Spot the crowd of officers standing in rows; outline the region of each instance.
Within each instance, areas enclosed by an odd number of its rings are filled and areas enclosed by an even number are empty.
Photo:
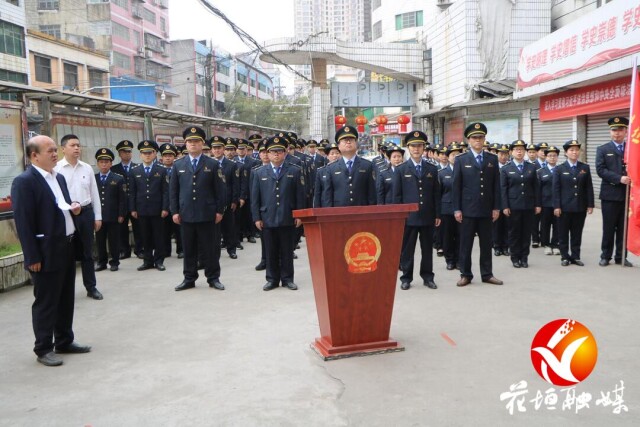
[[[590,166],[579,161],[581,143],[572,139],[561,146],[567,160],[560,163],[560,149],[543,142],[535,145],[518,139],[510,144],[491,144],[486,140],[487,128],[483,123],[471,123],[464,131],[466,142],[452,142],[446,146],[430,146],[426,135],[418,130],[405,135],[403,147],[390,143],[380,144],[380,155],[369,161],[357,155],[357,130],[347,125],[337,131],[334,142],[297,139],[295,132],[280,133],[268,139],[254,133],[248,140],[215,136],[208,138],[200,127],[188,127],[184,132],[185,145],[181,152],[171,144],[158,145],[149,139],[138,143],[142,164],[131,163],[132,142],[124,140],[115,146],[121,161],[114,165],[115,154],[106,147],[95,152],[99,171],[96,176],[102,210],[102,226],[96,233],[98,256],[96,272],[109,268],[116,272],[120,260],[135,254],[144,260],[137,270],[156,269],[164,271],[164,258],[172,254],[171,238],[175,236],[177,257],[184,258],[184,280],[176,287],[177,291],[193,288],[202,267],[210,287],[223,290],[220,280],[220,257],[223,247],[231,259],[235,259],[244,239],[253,244],[261,236],[262,258],[255,270],[266,270],[265,291],[281,286],[295,290],[293,260],[303,232],[300,221],[293,218],[291,211],[308,207],[360,206],[378,204],[418,203],[418,211],[409,215],[404,230],[400,266],[401,290],[409,289],[413,280],[415,247],[419,239],[421,252],[419,273],[424,285],[435,290],[432,249],[445,260],[447,270],[460,269],[459,287],[472,283],[471,254],[475,235],[480,240],[480,273],[483,282],[500,285],[492,270],[492,256],[509,256],[514,268],[528,268],[530,248],[543,247],[546,255],[560,255],[562,265],[584,265],[580,256],[582,232],[586,217],[594,208],[594,194]],[[612,141],[599,147],[596,168],[602,178],[603,236],[600,266],[607,266],[614,255],[616,263],[630,264],[622,248],[624,190],[629,181],[622,161],[628,120],[620,116],[609,120]],[[129,245],[129,220],[132,224],[135,245]]]

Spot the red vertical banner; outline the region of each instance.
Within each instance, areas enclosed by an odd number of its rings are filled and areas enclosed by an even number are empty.
[[[629,204],[629,210],[627,242],[627,249],[634,254],[640,256],[640,78],[637,65],[637,58],[634,61],[631,91],[630,122],[625,158],[628,174],[631,180],[631,186]]]

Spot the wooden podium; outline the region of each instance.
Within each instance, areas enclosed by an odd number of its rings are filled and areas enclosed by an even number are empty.
[[[389,337],[403,233],[405,221],[410,212],[417,210],[417,203],[394,205],[300,209],[293,212],[293,216],[303,221],[321,335],[311,346],[326,360],[405,350]]]

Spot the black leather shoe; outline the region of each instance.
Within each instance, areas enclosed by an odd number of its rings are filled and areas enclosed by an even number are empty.
[[[63,364],[63,360],[57,355],[53,352],[50,352],[46,354],[38,357],[37,356],[37,361],[42,364],[46,366],[52,367],[55,366],[59,366]]]
[[[263,287],[263,291],[269,291],[277,288],[278,286],[278,284],[271,282],[267,282]]]
[[[75,342],[72,342],[71,344],[65,347],[55,349],[55,353],[60,354],[76,354],[87,353],[91,351],[91,346],[84,346],[79,344]]]
[[[438,249],[436,254],[437,254],[438,257],[443,257],[444,255],[444,251],[442,249]]]
[[[215,281],[209,282],[209,287],[214,288],[218,290],[225,290],[225,288],[223,284],[218,280],[213,280]]]
[[[142,259],[144,258],[144,254],[141,252],[137,253],[136,254],[137,258]]]
[[[96,266],[95,269],[96,272],[102,271],[107,269],[107,268],[106,264],[100,264]]]
[[[118,271],[119,267],[116,265],[114,265],[110,267],[110,271],[114,272],[117,271]]]
[[[629,261],[625,259],[624,262],[624,266],[627,267],[633,267],[633,264]]]
[[[401,289],[404,290],[408,290],[410,287],[411,286],[409,282],[402,282],[401,285]]]
[[[174,288],[176,292],[177,291],[180,291],[190,289],[195,287],[195,283],[193,282],[184,281],[178,285]]]
[[[298,259],[298,257],[296,253],[294,251],[293,255],[293,259]]]
[[[121,260],[130,258],[131,257],[131,253],[121,253],[120,258]]]
[[[601,258],[599,262],[599,266],[604,267],[609,265],[610,261],[606,259],[602,258]],[[618,261],[617,263],[619,263]]]
[[[532,248],[538,248],[540,245],[540,243],[538,242],[533,242],[532,244]]]
[[[298,244],[296,244],[295,249],[300,249],[300,245]]]
[[[492,276],[492,277],[487,278],[482,280],[482,282],[497,285],[503,285],[503,281],[496,278]]]
[[[433,280],[432,280],[424,282],[424,286],[425,286],[431,289],[437,289],[437,286]]]
[[[562,259],[561,262],[561,266],[568,266],[572,263],[570,261],[566,259]]]
[[[259,264],[255,266],[255,270],[257,271],[261,271],[266,270],[266,263],[264,262],[260,262]]]
[[[449,263],[448,265],[447,263],[446,269],[449,270],[454,270],[456,268],[455,264],[451,263]]]
[[[529,267],[528,262],[529,261],[520,261],[520,266],[523,268],[527,268]]]
[[[93,288],[87,291],[87,297],[89,297],[95,300],[101,300],[103,299],[103,295],[95,288]]]
[[[155,267],[156,267],[157,270],[161,271],[165,271],[166,269],[166,267],[162,264],[164,263],[157,263]]]
[[[572,260],[572,264],[574,264],[578,266],[584,266],[584,263],[580,260],[578,259],[574,259],[576,260]]]
[[[244,249],[243,245],[239,243],[236,245],[236,247],[237,249],[242,250]]]
[[[283,287],[285,287],[291,290],[296,290],[298,289],[297,285],[293,282],[283,282]]]
[[[501,256],[502,254],[502,252],[498,249],[494,249],[494,256]]]
[[[184,257],[184,256],[183,252],[178,252],[177,254],[177,258],[179,259],[183,259]]]
[[[506,249],[501,251],[502,255],[506,256],[510,256],[510,252],[509,249]]]
[[[256,241],[254,237],[253,236],[249,236],[247,239],[249,243],[256,243]]]
[[[515,260],[517,261],[512,261],[512,264],[514,268],[520,268],[521,266],[520,261],[519,261]]]
[[[197,265],[197,269],[200,270],[204,269],[204,263],[199,261],[198,261]]]
[[[238,258],[236,253],[229,253],[229,257],[232,259],[236,259]]]
[[[137,271],[143,271],[155,268],[154,265],[150,264],[143,264],[137,268]]]

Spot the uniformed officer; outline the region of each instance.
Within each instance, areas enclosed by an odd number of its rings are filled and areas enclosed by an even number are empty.
[[[602,178],[600,189],[600,195],[603,224],[603,231],[599,266],[607,266],[613,255],[616,265],[624,262],[624,266],[633,266],[627,259],[626,250],[623,246],[625,210],[625,203],[627,188],[631,183],[624,160],[624,154],[627,130],[629,122],[626,117],[613,117],[608,120],[611,140],[597,148],[596,155],[596,169],[598,176]]]
[[[236,249],[239,242],[237,240],[238,235],[236,225],[235,211],[238,208],[240,195],[240,173],[239,164],[232,160],[227,154],[236,151],[235,139],[231,138],[224,139],[219,136],[215,136],[210,139],[210,144],[212,148],[212,156],[218,163],[226,185],[226,201],[224,214],[220,226],[223,242],[228,254],[231,259],[237,259]],[[219,251],[213,253],[219,258]]]
[[[242,139],[238,139],[237,155],[234,159],[238,165],[240,177],[240,190],[238,204],[236,211],[236,221],[238,233],[237,239],[240,244],[245,237],[249,243],[256,243],[255,236],[257,232],[253,223],[250,210],[250,176],[254,167],[261,165],[261,162],[247,155],[247,151],[251,144],[248,140]]]
[[[296,291],[297,287],[294,281],[294,272],[293,257],[295,228],[301,226],[301,220],[293,218],[292,213],[293,209],[301,209],[305,207],[306,198],[304,177],[300,168],[284,162],[285,144],[279,137],[271,137],[267,143],[267,148],[270,164],[264,165],[256,169],[252,185],[251,211],[256,227],[261,230],[265,245],[266,265],[266,283],[262,289],[268,291],[277,288],[282,281],[282,286]]]
[[[122,140],[116,146],[116,150],[121,160],[120,163],[113,165],[111,169],[114,173],[121,175],[125,180],[125,188],[127,192],[127,213],[120,227],[120,240],[121,254],[120,259],[130,258],[132,250],[130,242],[129,222],[130,221],[134,239],[134,253],[140,257],[142,256],[142,239],[137,219],[133,218],[130,214],[131,210],[129,206],[128,198],[130,174],[131,169],[138,164],[131,162],[133,146],[133,143],[128,140]]]
[[[502,213],[507,217],[508,229],[508,238],[511,260],[514,268],[528,268],[528,257],[530,252],[531,236],[534,220],[534,215],[541,212],[538,190],[538,182],[535,165],[525,161],[525,149],[527,145],[523,140],[516,140],[511,143],[512,162],[500,169],[501,191],[501,201]]]
[[[108,259],[107,252],[107,239],[109,244],[109,253],[111,257],[109,263],[111,271],[117,271],[119,267],[120,251],[120,229],[126,215],[127,199],[125,180],[122,176],[111,172],[112,163],[115,157],[113,152],[107,148],[99,148],[95,154],[99,171],[95,176],[100,198],[102,214],[102,226],[96,233],[96,242],[98,259],[95,271],[101,271],[106,269]]]
[[[535,165],[537,170],[546,166],[546,153],[545,155],[546,150],[550,147],[548,143],[544,142],[542,142],[535,145],[537,151],[536,156],[536,163]]]
[[[527,161],[532,164],[536,164],[537,162],[537,149],[535,144],[531,143],[529,143],[526,148],[527,152]]]
[[[250,143],[252,144],[253,148],[253,152],[251,157],[259,161],[259,143],[263,140],[263,137],[259,134],[252,134],[247,138]],[[261,163],[257,162],[258,166]]]
[[[224,286],[220,281],[220,270],[219,257],[214,257],[214,247],[219,247],[220,235],[218,224],[222,219],[226,205],[226,190],[224,177],[217,161],[202,154],[206,135],[204,130],[196,126],[185,128],[183,135],[189,154],[174,163],[170,185],[170,194],[172,218],[175,223],[181,225],[184,252],[183,267],[184,280],[174,288],[178,291],[193,288],[198,277],[197,265],[199,258],[203,262],[205,276],[210,287],[224,291]]]
[[[177,258],[183,258],[182,242],[179,225],[174,223],[171,216],[169,214],[163,221],[164,225],[163,236],[166,257],[170,257],[172,252],[172,243],[171,245],[172,236],[175,236]],[[167,175],[170,181],[173,168],[172,167],[176,159],[178,150],[173,144],[167,143],[159,145],[159,151],[161,156],[162,164],[166,169]]]
[[[259,155],[260,164],[254,166],[250,177],[252,187],[255,176],[254,172],[260,167],[267,164],[270,164],[270,162],[266,148],[267,138],[260,141],[257,146],[257,150]],[[260,238],[261,248],[261,259],[258,265],[254,266],[256,271],[261,271],[266,269],[266,259],[265,250],[264,239]]]
[[[378,205],[393,204],[393,176],[397,167],[401,165],[404,161],[404,156],[405,150],[401,147],[394,144],[390,144],[386,147],[385,154],[389,159],[389,163],[388,167],[381,169],[376,180],[377,194],[377,201]]]
[[[322,202],[322,195],[325,184],[328,179],[327,170],[326,166],[322,166],[317,170],[316,177],[316,181],[314,185],[314,190],[313,207],[323,207]],[[323,148],[328,162],[327,165],[328,165],[338,160],[341,156],[338,144],[335,142],[324,145]]]
[[[559,149],[553,146],[549,146],[545,151],[545,166],[537,171],[539,198],[542,208],[540,226],[540,234],[541,244],[545,249],[545,255],[560,255],[558,243],[558,218],[553,215],[553,171],[557,164]]]
[[[508,225],[506,216],[501,212],[497,220],[492,223],[492,232],[494,255],[499,256],[503,255],[507,256],[509,255],[508,242]],[[502,144],[497,147],[498,163],[500,171],[506,165],[507,165],[510,158],[510,145]]]
[[[456,157],[454,167],[453,190],[453,205],[455,219],[461,224],[460,231],[460,249],[459,262],[461,277],[456,286],[465,286],[471,283],[473,276],[471,269],[471,255],[473,247],[474,235],[478,235],[480,246],[480,269],[483,282],[502,286],[502,281],[494,277],[492,270],[492,257],[491,248],[492,244],[491,231],[492,221],[498,220],[500,209],[500,178],[497,157],[482,150],[487,130],[485,124],[476,122],[467,126],[464,133],[469,143],[469,151]]]
[[[567,161],[556,167],[553,176],[553,193],[554,215],[559,218],[559,244],[561,255],[561,265],[566,266],[573,264],[580,266],[585,266],[580,257],[582,234],[587,213],[591,214],[594,207],[594,193],[589,165],[578,161],[581,145],[577,140],[569,140],[563,146],[566,155]]]
[[[442,249],[446,264],[447,271],[457,269],[459,249],[459,225],[455,219],[452,200],[453,176],[453,167],[456,157],[461,153],[461,148],[456,142],[452,142],[447,149],[449,164],[438,171],[441,197],[441,223]]]
[[[549,146],[545,141],[541,143],[535,144],[536,154],[536,159],[534,163],[536,171],[546,166],[546,156],[544,153]],[[535,248],[542,246],[541,244],[540,229],[541,217],[541,213],[534,215],[534,220],[532,228],[532,232],[531,236],[532,240],[532,247]]]
[[[169,211],[168,182],[166,169],[155,161],[159,147],[153,140],[143,140],[137,145],[143,162],[131,170],[129,200],[132,217],[139,219],[144,249],[144,263],[138,267],[138,271],[155,268],[162,272],[166,269],[164,265],[165,251],[163,239],[163,219],[167,216]]]
[[[393,175],[393,203],[397,204],[406,203],[418,203],[418,211],[410,213],[405,224],[400,262],[400,267],[402,271],[401,279],[401,289],[408,290],[413,279],[413,274],[416,242],[419,236],[421,251],[420,275],[423,280],[424,285],[432,289],[438,288],[434,282],[433,261],[433,241],[434,227],[440,226],[440,206],[441,202],[437,168],[422,157],[428,137],[421,131],[415,131],[406,135],[403,143],[408,147],[410,159],[398,166]]]
[[[357,156],[357,141],[358,135],[356,129],[350,126],[341,127],[336,133],[335,140],[338,144],[342,158],[326,167],[327,179],[323,188],[322,203],[323,207],[354,206],[375,205],[377,201],[375,182],[376,173],[374,165],[369,161]]]
[[[468,150],[468,143],[465,141],[461,141],[457,144],[462,148],[462,152],[460,153],[466,153]]]

